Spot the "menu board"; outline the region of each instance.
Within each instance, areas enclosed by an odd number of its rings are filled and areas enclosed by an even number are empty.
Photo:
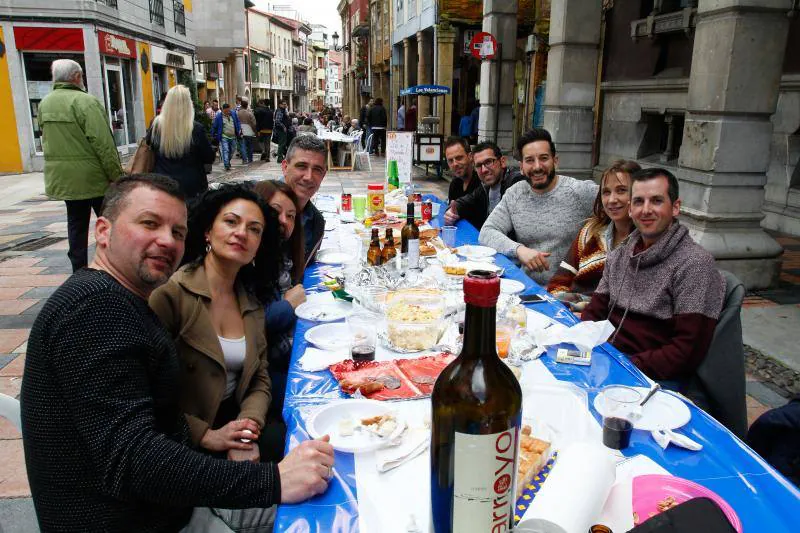
[[[413,146],[414,138],[414,132],[408,132],[388,131],[386,135],[386,171],[388,174],[388,162],[391,160],[396,160],[398,164],[399,181],[402,183],[407,183],[412,181]]]

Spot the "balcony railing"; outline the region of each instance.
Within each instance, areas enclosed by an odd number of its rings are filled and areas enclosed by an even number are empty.
[[[173,4],[174,22],[175,32],[182,35],[186,35],[185,15],[185,9],[182,0],[173,0]]]
[[[103,4],[111,8],[117,8],[118,6],[117,4],[117,0],[96,0],[97,3]]]
[[[161,26],[164,26],[164,21],[163,0],[149,0],[150,16],[151,23],[154,23]]]

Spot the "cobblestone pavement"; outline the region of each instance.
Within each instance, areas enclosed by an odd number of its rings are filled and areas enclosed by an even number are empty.
[[[28,335],[34,320],[44,302],[72,272],[67,258],[66,221],[64,202],[49,201],[43,196],[41,187],[35,186],[32,194],[18,201],[14,198],[0,204],[0,392],[15,397],[19,395]],[[0,419],[0,527],[3,532],[37,530],[25,470],[20,434],[5,419]],[[770,366],[754,350],[748,350],[748,413],[751,421],[767,409],[783,403],[797,377]],[[800,239],[777,236],[786,249],[780,288],[748,295],[745,307],[763,307],[800,304]],[[321,189],[321,193],[359,192],[365,190],[367,182],[383,180],[385,162],[383,158],[372,157],[372,171],[329,172]],[[233,165],[233,170],[227,173],[217,164],[210,176],[211,181],[236,181],[281,178],[279,164],[255,161],[252,165]],[[421,192],[446,197],[448,182],[433,176],[425,176],[423,171],[415,169],[415,182]],[[90,236],[90,258],[95,244]]]

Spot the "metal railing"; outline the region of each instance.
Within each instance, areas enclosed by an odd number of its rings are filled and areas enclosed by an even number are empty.
[[[182,0],[173,0],[173,4],[174,24],[175,32],[186,36],[185,11],[184,5]]]
[[[118,0],[96,0],[97,3],[103,4],[111,8],[118,8],[117,1]]]
[[[151,22],[164,27],[164,19],[163,0],[149,0],[149,4],[150,18]]]

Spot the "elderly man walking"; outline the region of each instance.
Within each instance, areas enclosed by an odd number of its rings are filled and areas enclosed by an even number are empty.
[[[92,209],[99,216],[103,197],[109,184],[118,179],[122,173],[119,156],[109,126],[106,110],[98,99],[86,92],[81,66],[73,60],[61,59],[52,62],[53,91],[43,99],[40,105],[38,118],[42,133],[42,141],[45,163],[44,167],[45,193],[51,198],[66,201],[69,249],[68,254],[74,272],[87,265],[88,232]]]

